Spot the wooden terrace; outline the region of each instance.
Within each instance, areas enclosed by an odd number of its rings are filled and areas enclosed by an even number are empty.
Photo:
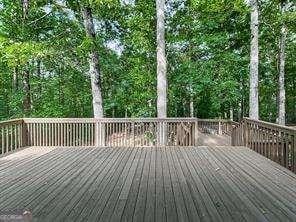
[[[296,221],[296,179],[295,148],[296,134],[294,129],[246,119],[239,123],[223,120],[171,119],[148,119],[144,120],[126,119],[117,120],[71,119],[24,119],[0,123],[0,141],[2,156],[0,160],[0,213],[5,210],[24,209],[31,211],[34,221],[188,221]]]

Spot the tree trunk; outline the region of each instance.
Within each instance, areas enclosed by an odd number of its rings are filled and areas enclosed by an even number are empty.
[[[14,67],[13,78],[13,91],[16,91],[14,92],[18,91],[19,85],[19,76],[18,71],[19,73],[18,66],[16,66]]]
[[[229,112],[230,114],[230,120],[233,121],[233,108],[231,107]]]
[[[28,62],[23,69],[23,90],[24,94],[23,101],[23,106],[24,112],[26,116],[29,116],[31,111],[31,94],[30,79],[29,62]],[[27,22],[27,18],[29,9],[29,0],[22,0],[23,19],[22,22],[22,32],[24,31],[24,27],[26,22]]]
[[[287,29],[285,25],[286,24],[282,24],[281,31],[279,47],[279,77],[278,81],[279,86],[278,103],[278,124],[283,125],[285,125],[285,99],[286,101],[285,94],[285,46],[287,33]],[[281,13],[285,12],[284,11],[284,3],[282,3],[281,6]]]
[[[167,68],[165,50],[165,16],[164,12],[165,4],[165,0],[156,0],[157,18],[157,116],[160,118],[166,118],[167,116],[167,81],[166,76]]]
[[[26,20],[28,14],[29,4],[29,0],[22,0],[22,4],[23,14],[23,19]]]
[[[194,115],[194,107],[193,96],[191,96],[190,99],[190,117],[192,117],[193,119]]]
[[[23,71],[23,85],[24,95],[25,93],[23,100],[23,105],[25,116],[30,115],[31,107],[31,100],[30,83],[30,73],[28,69],[25,69],[24,73]]]
[[[42,89],[42,83],[41,68],[41,62],[38,58],[37,63],[37,68],[36,72],[38,79],[38,91],[41,95]]]
[[[95,44],[95,40],[96,36],[94,26],[92,14],[91,9],[90,7],[83,7],[82,10],[82,14],[84,22],[85,29],[87,37],[92,41],[92,48],[89,54],[89,72],[91,80],[92,97],[93,109],[94,118],[103,118],[103,104],[101,88],[101,75],[99,63],[99,56],[97,50],[96,52]]]
[[[258,46],[259,36],[259,17],[258,0],[252,0],[250,1],[251,11],[251,42],[250,63],[250,85],[249,106],[249,117],[253,119],[257,120],[259,119],[259,115],[258,82],[258,77],[259,55],[259,50]]]

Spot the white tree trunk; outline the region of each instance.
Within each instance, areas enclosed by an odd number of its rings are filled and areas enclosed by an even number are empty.
[[[94,118],[103,118],[103,105],[101,87],[101,76],[99,62],[99,56],[94,46],[95,44],[95,32],[92,14],[91,9],[90,7],[83,7],[82,10],[82,14],[87,37],[92,40],[92,48],[90,53],[89,54],[89,72],[91,80],[92,97],[93,109]]]
[[[29,0],[22,0],[22,4],[23,14],[23,19],[25,20],[27,18],[29,6]]]
[[[251,42],[250,63],[250,85],[249,106],[249,114],[250,118],[258,120],[259,118],[259,109],[258,88],[258,77],[259,55],[259,50],[258,46],[259,36],[259,17],[258,0],[252,0],[250,1],[251,13]]]
[[[233,108],[230,108],[230,112],[229,110],[230,114],[230,120],[233,121]]]
[[[30,78],[30,73],[28,68],[26,68],[23,73],[23,87],[24,95],[23,102],[24,112],[26,116],[29,116],[31,111],[31,95]]]
[[[167,67],[166,61],[165,46],[165,16],[164,12],[165,4],[165,0],[156,0],[157,18],[157,116],[160,118],[166,118],[167,116],[167,81],[166,77]]]
[[[278,78],[279,84],[278,106],[278,123],[281,125],[285,125],[285,99],[286,101],[285,94],[285,45],[287,33],[287,29],[285,25],[286,24],[282,24],[281,31],[279,47],[279,80]],[[284,5],[282,3],[281,8],[283,14],[284,9]]]
[[[14,67],[13,76],[13,89],[14,91],[18,91],[18,89],[19,83],[18,85],[19,81],[19,76],[18,71],[19,73],[18,66],[16,66]]]
[[[191,96],[190,101],[190,117],[192,117],[193,119],[194,115],[194,107],[193,96]]]

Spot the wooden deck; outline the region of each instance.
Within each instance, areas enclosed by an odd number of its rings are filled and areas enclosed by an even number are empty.
[[[0,210],[28,208],[32,210],[34,221],[140,221],[234,221],[296,221],[296,175],[284,168],[247,148],[239,147],[209,147],[202,146],[193,148],[32,148],[27,148],[0,159]]]

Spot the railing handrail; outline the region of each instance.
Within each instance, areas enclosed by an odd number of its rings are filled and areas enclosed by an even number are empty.
[[[17,123],[21,123],[25,120],[21,118],[19,119],[13,119],[2,121],[0,121],[0,125],[4,125]]]
[[[203,122],[235,122],[229,119],[202,119],[198,118],[197,117],[198,121]]]
[[[35,123],[42,122],[42,123],[46,122],[51,123],[55,122],[62,123],[71,123],[69,122],[76,123],[86,123],[107,122],[161,122],[165,121],[176,122],[195,122],[199,120],[196,118],[25,118],[23,119],[25,123]]]
[[[274,123],[272,123],[260,120],[256,120],[246,117],[243,118],[243,119],[249,122],[253,122],[256,123],[261,124],[272,127],[272,128],[276,128],[286,130],[292,131],[296,132],[296,129],[295,129],[291,127],[281,125]]]
[[[246,117],[247,118],[243,118],[239,125],[233,128],[232,135],[232,146],[245,146],[278,163],[296,173],[296,161],[295,157],[296,153],[296,130],[290,127],[284,126],[277,124],[264,121],[251,119]]]

